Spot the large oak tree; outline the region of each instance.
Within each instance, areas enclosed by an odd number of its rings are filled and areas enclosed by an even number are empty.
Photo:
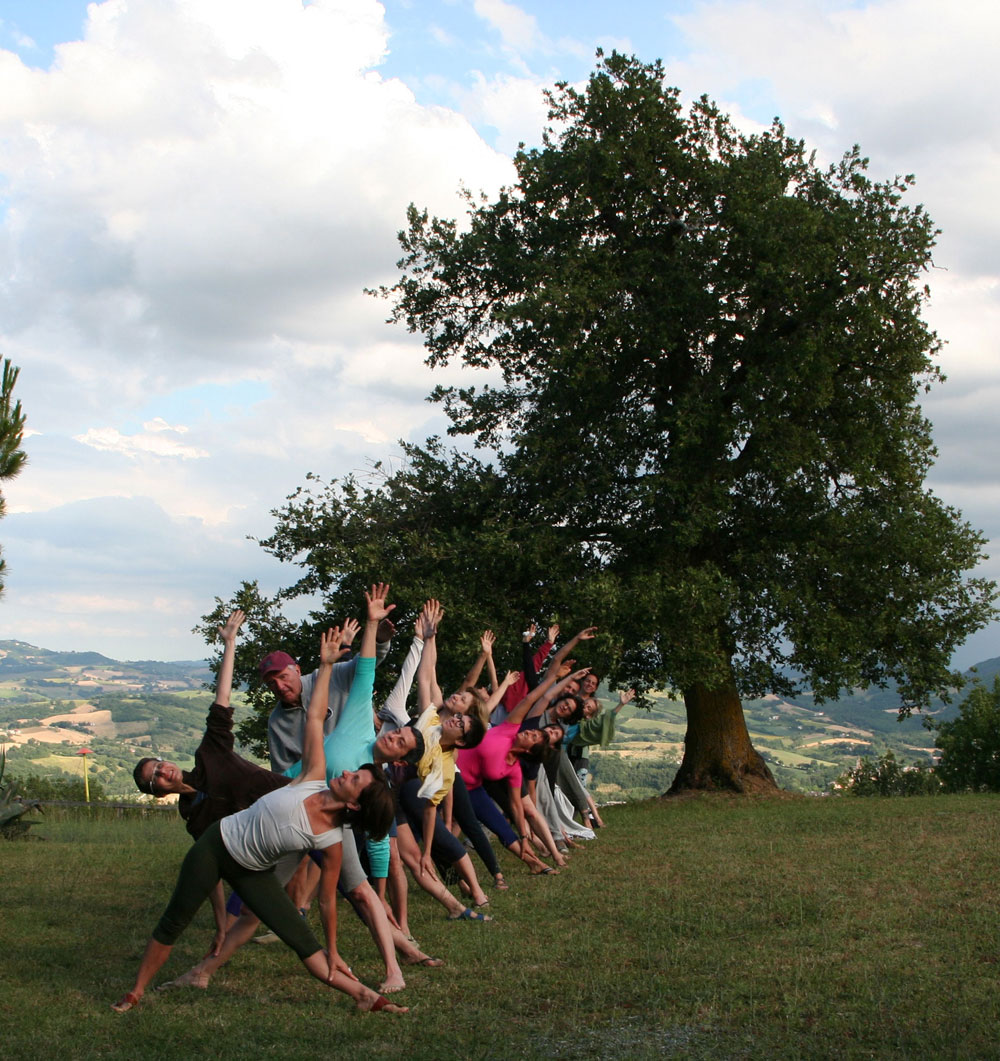
[[[517,152],[517,182],[492,201],[471,196],[463,224],[410,208],[399,283],[387,292],[395,318],[423,336],[432,367],[457,360],[492,373],[492,383],[437,391],[458,434],[486,453],[486,463],[433,446],[410,451],[410,466],[367,489],[336,484],[292,499],[268,548],[307,567],[298,591],[320,592],[333,605],[345,578],[395,577],[385,563],[417,586],[479,599],[485,621],[535,606],[605,626],[604,659],[621,680],[669,684],[683,692],[688,719],[684,758],[673,788],[721,786],[747,791],[775,784],[748,737],[740,696],[792,691],[802,682],[823,698],[852,687],[896,682],[904,712],[949,686],[952,651],[992,616],[993,584],[968,575],[982,556],[983,538],[924,486],[935,448],[917,397],[936,380],[938,340],[920,317],[935,231],[923,208],[905,203],[910,178],[873,182],[857,149],[825,169],[777,122],[763,134],[743,135],[704,98],[685,112],[658,65],[614,54],[601,60],[583,92],[561,83],[551,92],[551,124],[541,148]]]

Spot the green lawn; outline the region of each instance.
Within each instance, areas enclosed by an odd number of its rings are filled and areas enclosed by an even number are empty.
[[[95,809],[89,818],[47,817],[33,831],[45,841],[0,843],[2,882],[0,1032],[4,1058],[260,1058],[995,1058],[1000,1001],[998,880],[1000,876],[1000,799],[988,795],[886,800],[785,798],[757,800],[721,797],[646,802],[606,809],[607,825],[559,877],[530,878],[506,861],[511,892],[493,894],[494,925],[449,924],[438,907],[411,891],[411,927],[425,949],[448,960],[443,970],[413,970],[401,999],[414,1007],[406,1017],[357,1016],[346,999],[313,982],[283,946],[245,948],[206,992],[151,993],[134,1012],[116,1016],[108,1007],[130,984],[142,946],[169,894],[188,841],[177,818],[118,819]],[[341,914],[341,951],[367,983],[378,978],[374,950],[349,910]],[[207,910],[178,946],[161,979],[177,975],[199,957],[210,936]]]

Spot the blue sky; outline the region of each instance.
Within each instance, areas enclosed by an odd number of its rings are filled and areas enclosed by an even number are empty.
[[[940,453],[930,484],[996,544],[1000,539],[1000,486],[992,455],[1000,445],[995,413],[1000,392],[1000,270],[997,263],[998,86],[994,49],[1000,13],[981,0],[946,9],[927,0],[719,0],[679,3],[513,3],[506,0],[315,0],[104,0],[0,0],[0,352],[23,368],[17,391],[29,416],[28,467],[3,489],[9,510],[0,530],[8,571],[0,634],[56,649],[96,650],[121,658],[191,658],[204,650],[191,628],[213,600],[253,576],[271,590],[293,578],[246,538],[271,531],[271,511],[312,472],[335,475],[395,456],[397,439],[420,440],[443,427],[439,411],[423,399],[435,383],[468,379],[455,367],[433,375],[423,366],[419,340],[385,324],[385,308],[361,291],[394,280],[395,236],[410,200],[448,217],[460,213],[459,186],[494,192],[512,177],[511,156],[519,141],[538,143],[546,112],[541,89],[557,80],[584,81],[600,46],[662,59],[686,99],[707,93],[750,130],[778,115],[826,161],[860,142],[876,177],[915,172],[921,200],[941,227],[929,319],[947,343],[940,359],[949,380],[926,400]],[[961,666],[997,654],[996,626],[974,638],[956,660]],[[1000,576],[992,555],[983,573]]]

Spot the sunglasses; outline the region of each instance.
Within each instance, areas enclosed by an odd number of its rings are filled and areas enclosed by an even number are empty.
[[[161,758],[158,757],[153,760],[155,764],[151,772],[147,783],[149,793],[155,795],[154,785],[161,768],[161,764],[165,761]]]

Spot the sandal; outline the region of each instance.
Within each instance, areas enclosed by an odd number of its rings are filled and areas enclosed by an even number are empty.
[[[490,922],[494,920],[491,916],[479,913],[467,907],[458,915],[449,915],[447,919],[450,921],[461,921],[459,920],[482,922]]]
[[[498,874],[494,880],[494,886],[497,890],[504,891],[509,890],[509,886],[505,881],[503,874]]]
[[[546,865],[539,869],[532,871],[532,875],[557,875],[559,871],[552,867]]]
[[[125,994],[122,998],[115,1003],[111,1005],[111,1009],[118,1013],[124,1013],[136,1006],[141,998],[130,991]]]
[[[383,994],[379,994],[373,1005],[366,1010],[359,1007],[359,1011],[365,1013],[374,1013],[389,1007],[393,1013],[404,1013],[408,1012],[408,1007],[401,1006],[393,1002]]]

